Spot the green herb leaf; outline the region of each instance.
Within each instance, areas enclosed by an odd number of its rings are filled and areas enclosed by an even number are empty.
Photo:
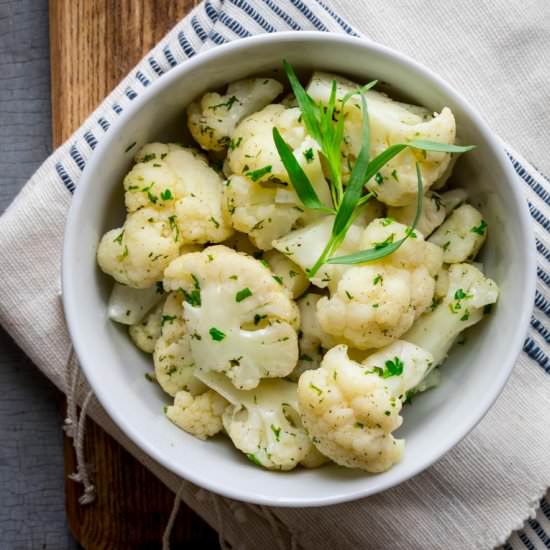
[[[286,75],[301,111],[304,123],[309,134],[320,144],[322,139],[319,125],[320,109],[310,96],[306,92],[297,77],[292,66],[284,59],[283,64]]]
[[[272,171],[272,165],[267,165],[263,167],[256,170],[246,172],[246,176],[250,178],[253,182],[256,182],[264,176]]]
[[[163,201],[167,201],[172,199],[173,197],[172,193],[170,189],[167,189],[160,193],[160,196]]]
[[[235,298],[236,302],[238,303],[249,297],[253,294],[251,290],[248,287],[241,290],[236,293]]]
[[[362,251],[349,255],[330,258],[325,263],[334,264],[344,264],[348,265],[368,262],[377,260],[387,256],[398,250],[401,245],[412,235],[421,215],[423,202],[423,186],[421,173],[418,163],[416,164],[417,178],[417,205],[415,217],[412,225],[406,233],[405,237],[395,242],[379,243],[372,249]]]
[[[364,95],[361,93],[361,99],[363,115],[362,136],[362,143],[360,151],[351,173],[342,201],[337,212],[332,231],[333,236],[338,235],[347,228],[356,206],[363,192],[363,185],[365,181],[365,174],[369,165],[369,149],[370,145],[369,126],[367,104]]]
[[[487,227],[487,223],[483,220],[482,220],[479,225],[480,226],[472,227],[470,231],[479,235],[483,236],[485,233]]]
[[[288,144],[284,140],[275,126],[272,131],[275,144],[281,159],[289,176],[291,182],[298,196],[306,208],[328,212],[334,212],[332,209],[322,204],[316,192]]]
[[[221,341],[227,336],[223,332],[215,327],[212,327],[209,329],[209,333],[211,337],[214,341]]]

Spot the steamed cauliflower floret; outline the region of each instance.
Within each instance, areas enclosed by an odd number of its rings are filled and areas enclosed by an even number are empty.
[[[467,204],[463,204],[457,208],[443,224],[435,232],[430,238],[430,242],[442,247],[443,251],[443,259],[445,263],[458,263],[475,258],[485,240],[487,231],[487,225],[479,211],[472,206]]]
[[[230,140],[238,123],[245,117],[260,110],[273,101],[283,90],[283,86],[276,80],[269,78],[249,78],[230,83],[224,95],[214,92],[205,93],[199,100],[190,104],[187,111],[189,129],[194,139],[204,150],[223,151],[229,146],[231,148],[236,146],[236,142]]]
[[[244,175],[248,173],[262,170],[266,173],[256,175],[255,182],[265,182],[275,179],[288,183],[288,177],[273,140],[272,129],[277,126],[285,140],[292,149],[299,147],[306,137],[306,131],[300,120],[300,112],[298,108],[288,109],[279,104],[272,104],[244,119],[237,127],[233,135],[233,140],[239,145],[228,152],[227,160],[232,173]]]
[[[376,264],[391,265],[398,268],[409,269],[424,267],[432,277],[441,269],[443,258],[441,249],[430,242],[425,241],[423,236],[418,230],[412,231],[406,226],[396,222],[389,217],[372,221],[364,231],[361,241],[361,249],[365,250],[382,247],[387,244],[399,241],[409,234],[410,236],[395,252],[377,261]]]
[[[452,264],[448,270],[448,283],[446,296],[433,310],[423,315],[402,338],[407,341],[415,344],[430,352],[433,356],[434,366],[440,364],[446,357],[449,350],[459,334],[464,330],[480,321],[484,314],[484,307],[497,301],[499,291],[497,285],[474,266],[469,264]]]
[[[176,425],[185,431],[203,440],[213,436],[222,430],[223,426],[222,421],[222,415],[228,404],[226,400],[215,392],[211,390],[194,397],[191,393],[183,390],[178,392],[175,396],[174,404],[166,408],[166,416]]]
[[[136,156],[139,161],[124,179],[125,199],[128,215],[122,228],[111,230],[104,235],[98,246],[97,259],[101,269],[121,283],[134,288],[147,288],[162,278],[163,270],[179,253],[183,245],[194,243],[219,242],[229,237],[233,231],[223,198],[223,181],[217,172],[210,168],[205,158],[195,151],[172,144],[148,144]]]
[[[272,241],[290,232],[292,228],[303,212],[303,209],[293,204],[281,204],[275,202],[276,189],[264,187],[242,176],[232,176],[227,180],[224,192],[224,198],[226,202],[226,208],[230,215],[233,226],[239,231],[247,234],[254,245],[263,250],[268,250],[272,248]]]
[[[390,265],[368,264],[362,266],[353,267],[345,272],[336,289],[330,298],[324,297],[319,300],[317,307],[318,318],[321,328],[337,340],[359,349],[378,348],[389,344],[398,338],[410,328],[417,317],[431,305],[435,282],[424,266],[412,270],[396,268]]]
[[[182,304],[184,298],[183,293],[175,292],[168,295],[162,312],[160,325],[161,333],[156,343],[153,356],[156,379],[163,390],[172,396],[183,390],[195,395],[205,390],[204,386],[194,375],[197,364],[192,355],[190,341],[191,337],[185,323]]]
[[[289,186],[290,179],[273,140],[273,127],[277,128],[286,142],[293,151],[294,155],[314,188],[320,200],[327,206],[331,206],[331,197],[329,188],[325,179],[319,153],[320,148],[317,142],[307,134],[301,118],[301,111],[297,108],[288,109],[279,104],[274,104],[244,119],[236,129],[233,139],[239,144],[228,152],[227,161],[229,169],[232,174],[249,176],[254,182],[262,184],[278,185],[277,189],[281,190],[281,184],[293,193],[295,204],[298,199]]]
[[[338,340],[361,350],[385,346],[398,338],[409,329],[414,321],[431,305],[435,286],[434,276],[441,267],[441,249],[424,241],[420,232],[414,232],[395,253],[374,262],[354,266],[347,269],[329,298],[323,297],[317,305],[318,320],[323,330]],[[390,219],[373,220],[364,231],[361,240],[361,249],[370,249],[400,240],[407,234],[408,228]]]
[[[446,214],[446,210],[443,205],[440,196],[434,193],[428,192],[424,197],[422,211],[417,224],[416,229],[426,237],[428,236],[438,227],[444,222]],[[408,226],[412,225],[416,215],[417,206],[415,202],[402,207],[388,207],[388,217],[394,219],[400,223]]]
[[[307,370],[318,368],[325,352],[335,344],[333,338],[323,331],[319,323],[317,316],[317,303],[322,297],[320,294],[308,293],[297,302],[300,312],[299,351],[299,360],[294,370],[290,373],[289,378],[294,381],[297,381],[302,373]]]
[[[120,283],[135,288],[149,288],[161,279],[164,269],[168,263],[178,255],[181,243],[176,229],[168,212],[160,212],[153,208],[143,208],[128,215],[123,227],[108,231],[102,238],[98,246],[97,259],[100,268]]]
[[[286,256],[275,250],[271,250],[263,255],[263,259],[266,261],[277,280],[290,291],[291,295],[295,299],[302,295],[309,285],[309,281],[306,275],[301,268]]]
[[[212,246],[199,253],[186,254],[171,263],[165,271],[164,286],[166,290],[180,290],[184,293],[183,314],[190,338],[192,355],[202,371],[216,371],[225,373],[237,387],[248,390],[257,386],[261,378],[284,377],[292,371],[298,359],[298,350],[296,329],[299,323],[299,313],[287,290],[274,279],[269,269],[253,258],[223,246]]]
[[[208,242],[213,243],[222,241],[230,237],[233,231],[228,213],[224,206],[223,195],[223,181],[220,175],[208,165],[205,157],[192,150],[186,149],[169,153],[163,161],[177,174],[179,184],[176,190],[175,212],[182,237],[185,242],[200,243]]]
[[[371,90],[364,93],[368,103],[370,138],[370,157],[374,158],[392,145],[417,140],[426,140],[449,144],[455,144],[456,130],[455,119],[450,109],[446,107],[438,114],[431,115],[426,109],[394,101],[383,94]],[[417,193],[417,185],[416,162],[420,164],[425,192],[445,173],[452,157],[449,153],[427,152],[407,148],[382,167],[376,178],[369,183],[370,187],[375,190],[380,201],[391,206],[404,206],[415,201]],[[362,143],[362,124],[363,116],[359,96],[353,96],[346,104],[344,108],[346,119],[344,126],[345,145],[343,154],[353,160],[358,156]],[[341,99],[346,93],[358,89],[359,85],[335,75],[316,72],[307,88],[308,93],[316,100],[326,104],[329,99],[332,79],[337,81],[337,99]]]
[[[142,321],[129,327],[129,335],[138,348],[147,353],[153,354],[156,343],[161,334],[161,322],[164,305],[164,300],[151,310]]]
[[[405,342],[397,342],[370,357],[360,364],[348,358],[346,345],[339,345],[327,352],[319,369],[306,371],[301,375],[298,385],[298,398],[302,421],[316,447],[325,455],[338,464],[352,468],[358,468],[371,472],[383,472],[401,459],[405,441],[396,439],[391,434],[403,423],[400,414],[402,403],[399,397],[421,380],[431,361],[431,356],[419,348]]]
[[[169,144],[165,152],[158,153],[165,144],[148,144],[144,149],[151,152],[144,154],[140,151],[136,157],[143,160],[136,164],[124,180],[126,206],[130,213],[145,206],[168,212],[173,216],[172,223],[183,243],[219,242],[229,237],[232,233],[230,221],[222,199],[223,181],[219,174],[209,166],[205,157],[193,149]]]
[[[203,381],[225,398],[230,403],[223,415],[223,424],[226,432],[236,447],[246,454],[247,458],[259,466],[273,470],[291,470],[301,463],[308,467],[318,467],[324,460],[313,450],[313,446],[300,422],[297,399],[297,385],[282,379],[264,380],[253,390],[245,391],[236,389],[224,375],[208,372],[201,374]]]

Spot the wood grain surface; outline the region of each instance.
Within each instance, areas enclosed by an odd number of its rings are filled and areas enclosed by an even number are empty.
[[[197,2],[192,0],[50,0],[50,34],[53,146],[63,143],[129,71]],[[160,548],[162,534],[172,508],[174,496],[169,490],[98,426],[88,420],[85,457],[93,465],[97,499],[93,505],[82,507],[77,503],[82,487],[67,479],[65,489],[67,515],[70,527],[77,540],[88,550],[111,549]],[[182,503],[172,536],[172,548],[218,548],[216,533]],[[75,471],[76,464],[71,440],[65,439],[65,476]]]

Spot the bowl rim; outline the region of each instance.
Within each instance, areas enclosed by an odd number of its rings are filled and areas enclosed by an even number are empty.
[[[462,440],[484,417],[502,391],[517,361],[528,328],[536,286],[536,256],[534,232],[526,200],[520,189],[518,178],[506,156],[502,141],[492,132],[479,113],[456,91],[443,79],[426,67],[403,53],[361,37],[318,31],[286,31],[269,34],[262,34],[232,41],[198,54],[173,68],[153,82],[139,95],[111,125],[111,131],[104,136],[86,164],[71,202],[65,226],[61,275],[63,308],[71,341],[85,376],[103,408],[123,433],[145,453],[173,473],[195,484],[215,493],[242,501],[265,505],[292,507],[325,506],[355,500],[387,490],[404,482],[428,468],[441,458]],[[323,41],[360,46],[401,64],[407,65],[437,87],[463,109],[473,121],[479,133],[495,155],[510,183],[509,187],[514,199],[518,203],[519,217],[517,222],[522,229],[524,250],[527,260],[525,267],[527,276],[523,290],[524,306],[516,319],[517,329],[513,341],[507,342],[508,351],[506,364],[501,365],[498,375],[486,393],[483,402],[478,403],[478,414],[474,419],[457,430],[453,442],[441,448],[426,460],[407,470],[398,479],[388,478],[371,490],[363,488],[329,497],[294,497],[270,499],[264,495],[253,495],[247,490],[242,491],[215,485],[204,472],[188,470],[185,466],[168,460],[137,431],[131,427],[104,394],[101,381],[88,358],[85,345],[78,328],[79,311],[77,301],[68,299],[74,294],[71,272],[71,252],[75,247],[79,232],[71,229],[79,223],[78,216],[85,198],[85,191],[92,183],[90,175],[96,172],[104,153],[112,144],[117,128],[124,125],[138,110],[161,90],[206,61],[236,50],[245,50],[266,42],[283,42],[296,40],[308,42]]]

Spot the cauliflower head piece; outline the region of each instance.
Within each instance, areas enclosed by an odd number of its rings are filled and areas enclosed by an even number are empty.
[[[206,158],[194,150],[174,144],[156,144],[148,144],[136,155],[137,163],[124,179],[125,199],[128,216],[122,228],[111,230],[104,235],[99,244],[97,258],[101,269],[121,283],[134,288],[146,288],[161,280],[164,269],[180,252],[183,245],[223,241],[234,233],[223,199],[223,181],[220,175],[208,165]]]
[[[378,261],[352,267],[347,269],[329,298],[321,298],[317,305],[317,314],[321,328],[340,342],[361,350],[386,346],[404,334],[418,317],[431,306],[435,285],[434,276],[441,267],[441,251],[425,241],[419,232],[415,232],[396,252]],[[402,239],[410,229],[387,218],[374,220],[364,231],[361,248],[368,249]]]
[[[289,178],[273,141],[272,132],[273,127],[277,127],[287,142],[292,147],[294,155],[315,189],[320,200],[327,206],[331,205],[330,191],[325,178],[319,154],[319,146],[306,132],[301,122],[299,109],[287,109],[281,105],[269,105],[264,109],[243,120],[236,130],[234,139],[239,145],[229,151],[226,163],[230,174],[225,191],[227,205],[234,227],[238,230],[249,234],[251,239],[256,246],[264,250],[272,249],[272,241],[288,233],[298,223],[308,223],[320,217],[318,213],[304,209],[302,203],[290,184]]]
[[[455,144],[456,134],[456,123],[451,110],[445,106],[439,114],[433,114],[421,107],[396,101],[384,94],[369,89],[365,94],[368,104],[370,139],[370,155],[372,159],[392,145],[419,139],[451,144]],[[451,154],[434,152],[425,152],[407,148],[381,168],[375,182],[371,184],[381,202],[393,206],[405,206],[416,201],[417,192],[416,162],[420,165],[425,192],[445,174],[451,159]],[[359,96],[353,96],[345,105],[343,109],[345,115],[343,156],[353,161],[357,158],[362,144],[362,122],[363,118]],[[358,89],[360,85],[339,76],[315,71],[307,88],[307,92],[318,102],[327,104],[330,96],[332,81],[335,80],[337,85],[336,100],[341,101],[345,94]]]
[[[273,274],[277,281],[282,283],[289,291],[295,300],[305,292],[309,285],[309,281],[306,275],[302,269],[285,255],[275,250],[270,250],[262,256],[269,266]]]
[[[185,390],[194,395],[201,393],[207,388],[195,377],[196,363],[191,352],[190,337],[183,315],[183,296],[178,292],[172,292],[167,297],[162,312],[160,322],[160,337],[156,340],[153,357],[156,379],[163,390],[173,397],[179,392]]]
[[[162,315],[164,307],[164,299],[162,299],[140,322],[129,326],[128,331],[131,338],[137,347],[146,353],[153,354],[157,340],[160,338],[161,332]]]
[[[248,235],[253,244],[258,248],[264,250],[270,250],[274,240],[290,232],[303,213],[303,209],[295,203],[281,203],[276,201],[277,189],[273,187],[264,187],[243,176],[231,176],[225,183],[224,195],[225,203],[235,229]]]
[[[206,248],[203,252],[183,255],[170,264],[165,271],[164,286],[167,290],[180,291],[185,298],[183,305],[183,315],[189,335],[192,355],[200,370],[221,372],[226,374],[235,386],[241,389],[251,389],[257,386],[261,378],[284,377],[291,372],[298,360],[297,329],[299,322],[299,313],[287,290],[278,282],[261,262],[224,246],[219,245]]]
[[[128,215],[123,227],[108,231],[102,238],[98,246],[97,257],[98,264],[103,272],[113,277],[117,282],[130,287],[142,289],[150,287],[161,279],[165,266],[179,254],[180,245],[177,229],[170,214],[150,208],[143,208]]]
[[[424,197],[422,210],[416,228],[425,237],[429,236],[438,227],[444,222],[446,215],[446,211],[441,196],[433,192],[428,192]],[[413,203],[402,207],[389,207],[387,213],[389,217],[404,225],[411,226],[416,215],[417,203]]]
[[[474,259],[485,241],[487,234],[487,224],[483,219],[482,214],[475,208],[468,204],[463,204],[454,210],[447,220],[434,232],[429,241],[443,248],[443,259],[445,263],[460,263],[465,261]]]
[[[397,342],[367,358],[362,364],[349,359],[346,345],[339,345],[328,351],[318,369],[305,371],[298,381],[298,399],[302,422],[318,450],[338,464],[352,468],[358,468],[374,473],[383,472],[400,460],[404,449],[404,440],[395,439],[392,433],[403,423],[400,414],[402,406],[401,396],[420,381],[428,369],[432,358],[430,354],[407,342]]]
[[[173,423],[185,431],[198,438],[204,440],[215,435],[221,431],[223,427],[222,418],[223,413],[228,405],[227,401],[213,390],[208,390],[200,395],[194,396],[189,392],[182,390],[175,395],[174,404],[168,407],[165,414]]]
[[[230,150],[235,147],[237,142],[230,140],[237,125],[242,119],[260,110],[273,101],[283,90],[282,84],[276,80],[269,78],[250,78],[233,82],[228,85],[226,92],[222,95],[216,92],[205,93],[199,100],[190,104],[187,110],[187,121],[189,129],[194,139],[203,149],[215,151],[224,151],[228,146]]]
[[[315,449],[302,426],[298,412],[297,393],[297,384],[281,379],[263,379],[255,389],[246,391],[236,389],[223,374],[211,372],[202,372],[198,375],[230,403],[223,415],[223,425],[233,444],[255,464],[271,470],[290,470],[301,464],[307,467],[316,467],[326,461]]]
[[[417,345],[430,352],[434,359],[434,366],[439,365],[446,357],[455,340],[461,332],[480,321],[484,316],[484,307],[497,302],[499,292],[498,287],[494,281],[487,277],[477,268],[470,264],[463,263],[450,265],[446,277],[446,294],[445,298],[434,303],[434,307],[422,316],[402,338]]]

